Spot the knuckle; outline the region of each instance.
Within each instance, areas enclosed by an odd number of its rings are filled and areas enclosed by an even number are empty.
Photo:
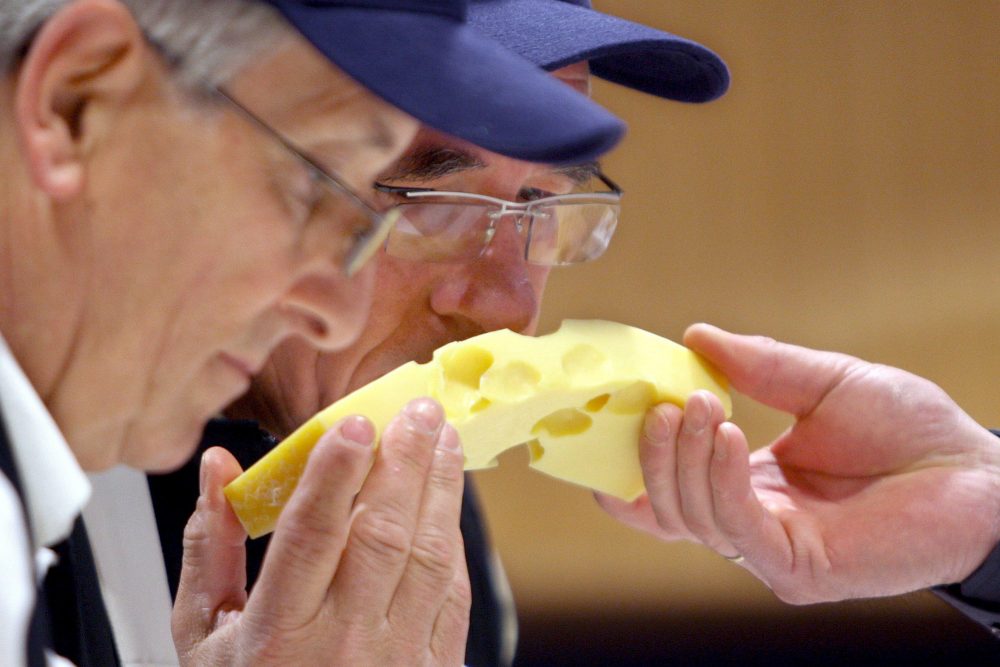
[[[185,525],[182,536],[182,543],[185,554],[189,551],[198,547],[207,541],[209,536],[204,514],[202,510],[204,502],[202,498],[199,498],[196,509]]]
[[[467,617],[472,605],[473,599],[473,595],[471,583],[467,570],[463,569],[459,576],[455,577],[452,582],[449,592],[448,598],[450,602],[455,608],[458,615]]]
[[[324,510],[320,503],[315,502],[312,498],[304,498],[300,497],[294,499],[279,516],[276,525],[276,530],[282,530],[287,541],[294,544],[297,548],[308,549],[319,541],[317,537],[330,535],[333,521]]]
[[[352,474],[367,470],[367,466],[373,453],[372,448],[366,445],[352,442],[342,439],[338,439],[331,442],[332,451],[330,455],[336,468],[347,471]]]
[[[759,346],[770,349],[775,350],[779,348],[780,344],[775,338],[763,335],[754,335],[749,337],[752,342]]]
[[[450,535],[441,531],[431,530],[424,530],[416,536],[411,547],[411,560],[423,570],[436,578],[447,580],[451,579],[458,560],[458,550],[455,539]]]
[[[460,452],[437,450],[434,455],[435,459],[429,474],[429,483],[435,487],[445,489],[453,489],[460,490],[464,480],[463,473],[464,458]]]
[[[394,513],[375,510],[370,510],[357,515],[352,530],[351,539],[360,549],[371,554],[383,562],[395,563],[405,560],[409,555],[413,539],[412,530],[396,517]]]
[[[293,520],[281,525],[279,519],[279,526],[276,532],[281,531],[281,538],[284,543],[285,547],[281,552],[283,561],[282,566],[293,571],[308,571],[316,561],[324,555],[322,546],[324,539],[318,539],[319,533],[311,528],[300,528],[304,524]]]
[[[704,463],[693,455],[695,452],[687,451],[683,455],[678,457],[677,466],[677,471],[679,482],[687,487],[696,488],[705,486],[707,480],[707,476]]]
[[[384,431],[381,442],[380,455],[387,459],[391,459],[414,471],[424,472],[430,464],[436,438],[434,434],[425,431],[403,418],[396,418]]]
[[[696,511],[689,507],[682,507],[683,524],[689,532],[699,539],[703,543],[708,544],[712,542],[716,535],[716,527],[712,519],[700,512]]]
[[[689,535],[690,533],[684,521],[679,517],[677,512],[672,509],[663,506],[653,505],[653,514],[656,521],[656,525],[663,531],[672,536],[681,535]]]
[[[651,484],[668,489],[675,483],[676,467],[676,450],[671,450],[667,447],[654,447],[642,446],[639,450],[639,457],[644,476],[647,481],[647,487]]]
[[[660,529],[670,535],[688,535],[690,532],[684,523],[670,517],[657,517],[657,524]]]
[[[703,543],[708,544],[714,534],[714,527],[708,522],[702,519],[690,518],[686,519],[686,525],[689,531],[700,539]]]

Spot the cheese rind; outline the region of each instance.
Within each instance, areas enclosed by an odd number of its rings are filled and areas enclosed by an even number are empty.
[[[626,499],[633,499],[644,491],[637,446],[644,415],[651,405],[667,401],[683,406],[688,397],[699,388],[714,392],[722,401],[728,417],[732,410],[726,380],[693,352],[671,341],[628,325],[598,320],[566,320],[557,332],[536,338],[501,330],[442,346],[427,365],[410,362],[325,408],[227,487],[225,493],[251,538],[270,532],[296,484],[311,449],[322,434],[343,417],[359,413],[373,421],[378,435],[410,399],[426,394],[440,401],[463,443],[467,470],[494,466],[498,455],[513,446],[528,442],[532,456],[531,466],[545,473]]]

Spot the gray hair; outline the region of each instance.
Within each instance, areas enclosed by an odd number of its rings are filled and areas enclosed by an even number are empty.
[[[127,6],[148,38],[174,67],[181,82],[193,87],[213,86],[226,82],[255,57],[291,34],[291,28],[274,8],[260,0],[118,0]],[[0,0],[0,72],[6,72],[17,63],[37,31],[49,17],[68,4],[71,0]]]

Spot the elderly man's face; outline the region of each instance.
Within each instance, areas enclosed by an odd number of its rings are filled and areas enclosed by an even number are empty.
[[[253,385],[251,393],[230,410],[233,416],[255,418],[277,433],[287,434],[319,409],[410,360],[427,361],[438,346],[503,327],[525,333],[534,332],[549,268],[527,264],[524,258],[524,238],[509,221],[501,225],[484,254],[478,260],[454,263],[431,263],[397,258],[382,252],[377,257],[377,281],[371,315],[362,335],[347,349],[329,353],[316,352],[300,341],[290,340],[279,347]],[[381,183],[481,194],[516,201],[533,198],[535,193],[563,194],[573,188],[573,170],[562,170],[503,157],[427,129],[422,129],[404,157],[379,177]],[[554,74],[582,92],[588,92],[589,74],[585,63],[562,69]],[[397,202],[387,197],[385,205]]]
[[[120,461],[146,469],[165,469],[183,462],[193,448],[205,421],[244,391],[278,342],[295,335],[312,346],[334,349],[352,343],[366,320],[374,275],[372,267],[348,281],[339,263],[352,232],[365,218],[347,202],[320,190],[306,169],[280,142],[228,105],[194,102],[179,91],[150,49],[139,43],[127,70],[106,84],[128,94],[81,97],[75,145],[80,147],[81,185],[49,197],[52,234],[43,250],[23,261],[51,261],[49,280],[65,277],[58,311],[34,314],[57,328],[55,345],[41,346],[5,323],[30,321],[32,286],[23,281],[16,286],[26,297],[4,314],[5,334],[12,330],[12,346],[86,469],[100,469]],[[227,88],[229,94],[350,185],[366,193],[373,179],[402,152],[417,130],[415,121],[369,94],[300,40],[290,42],[244,71]],[[30,137],[32,128],[17,130]]]

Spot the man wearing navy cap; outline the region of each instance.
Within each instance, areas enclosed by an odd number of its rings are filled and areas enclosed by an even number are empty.
[[[442,239],[433,235],[419,238],[398,229],[390,232],[385,250],[377,256],[376,297],[364,335],[341,352],[321,353],[299,340],[281,345],[254,383],[250,393],[227,412],[241,421],[216,420],[205,434],[205,445],[225,444],[247,466],[282,438],[315,412],[337,398],[412,359],[426,360],[437,346],[501,327],[528,333],[534,330],[547,277],[553,264],[594,259],[602,253],[611,237],[606,228],[554,235],[570,242],[550,257],[532,249],[530,229],[538,229],[542,221],[508,218],[487,237],[479,224],[501,199],[516,207],[535,200],[573,192],[613,190],[592,161],[559,168],[505,158],[434,130],[423,128],[403,158],[380,175],[378,189],[384,205],[402,204],[402,228],[440,229],[441,224],[426,217],[450,210],[469,221],[450,238],[449,252],[442,253]],[[622,84],[670,99],[703,103],[724,93],[729,76],[720,59],[700,45],[570,3],[553,0],[484,0],[470,4],[470,22],[512,49],[518,49],[573,88],[589,91],[588,56],[595,56]],[[471,665],[509,664],[512,654],[513,625],[509,609],[495,589],[506,585],[492,566],[493,559],[470,488],[466,493],[461,522],[473,594],[471,628],[465,661]],[[171,589],[178,587],[182,528],[194,506],[198,462],[192,461],[184,470],[151,481]],[[249,581],[255,580],[267,539],[248,543]],[[565,226],[579,225],[570,206],[547,206],[547,210],[566,211],[548,222]],[[462,193],[492,197],[492,201],[455,195]],[[617,223],[617,206],[606,219]],[[544,33],[559,37],[538,42]],[[466,214],[479,210],[479,219]]]
[[[407,146],[420,121],[512,156],[563,163],[594,158],[615,143],[624,129],[615,118],[465,26],[465,2],[370,1],[269,3],[229,0],[26,0],[0,5],[0,153],[0,257],[0,527],[0,665],[51,664],[114,665],[120,656],[104,614],[129,607],[120,594],[101,599],[82,522],[75,520],[91,492],[85,474],[122,463],[140,470],[168,470],[188,458],[207,419],[242,392],[276,345],[293,335],[329,351],[353,342],[367,317],[375,272],[364,266],[397,215],[375,209],[367,185]],[[419,560],[379,561],[379,544],[360,544],[339,565],[353,576],[333,577],[336,555],[379,521],[393,523],[397,540],[428,533],[456,534],[462,481],[460,446],[435,403],[418,400],[402,412],[374,456],[371,424],[359,418],[345,420],[324,437],[270,549],[269,561],[252,595],[205,606],[237,578],[196,580],[188,592],[195,612],[174,625],[185,664],[282,664],[323,661],[460,663],[469,597],[464,567]],[[127,565],[133,525],[107,524],[101,540],[119,545],[120,565]],[[201,524],[188,537],[215,539],[218,548],[238,549],[230,526]],[[497,87],[520,100],[517,110],[477,102]],[[388,606],[375,609],[368,580],[388,586]],[[217,477],[206,476],[206,509],[218,508]],[[374,467],[351,517],[353,496],[373,460]],[[157,581],[148,573],[127,595],[142,594]],[[207,469],[225,473],[226,461],[211,457]],[[146,630],[144,617],[132,617],[137,635]],[[433,46],[409,44],[403,37],[415,35]],[[408,493],[413,505],[391,504]],[[162,656],[144,655],[145,664],[157,664]],[[34,586],[48,572],[41,597]],[[569,109],[553,122],[551,108]],[[190,558],[194,570],[213,565]]]

